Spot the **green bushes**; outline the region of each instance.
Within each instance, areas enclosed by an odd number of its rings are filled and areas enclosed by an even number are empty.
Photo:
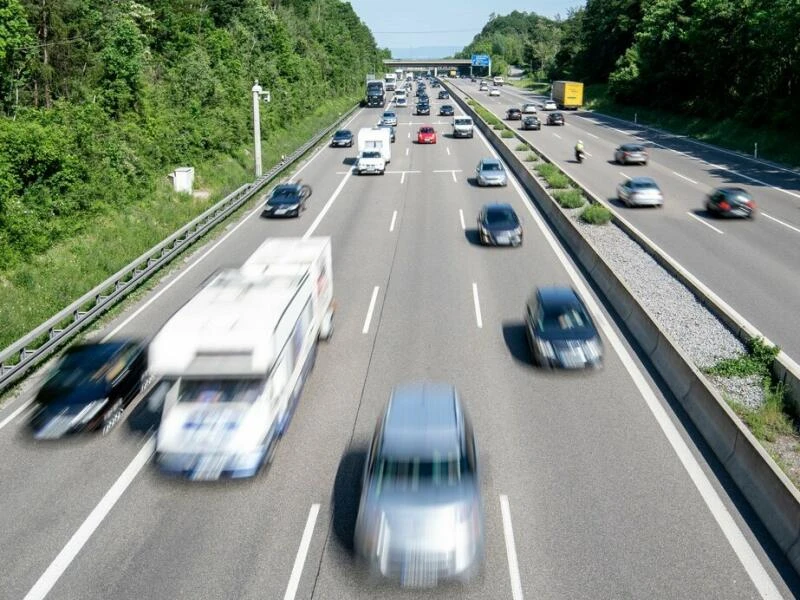
[[[536,171],[545,179],[551,188],[560,189],[569,187],[570,181],[556,166],[550,163],[542,163],[536,167]]]
[[[526,155],[524,160],[528,162],[534,162],[538,161],[538,156],[533,152],[528,152]]]
[[[510,130],[506,128],[503,128],[501,135],[502,138],[512,138],[514,137],[514,133]]]
[[[604,206],[600,204],[590,204],[581,212],[580,217],[583,221],[591,224],[602,225],[606,224],[610,221],[612,216],[610,211]]]
[[[569,189],[567,190],[554,190],[553,195],[557,201],[562,207],[572,209],[581,207],[586,203],[580,190],[576,189]]]
[[[529,146],[527,144],[523,143],[519,143],[515,148],[516,151],[525,151],[529,150]]]

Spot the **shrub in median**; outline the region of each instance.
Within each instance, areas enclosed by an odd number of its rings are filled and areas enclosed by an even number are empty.
[[[524,143],[520,143],[516,146],[515,150],[518,151],[525,151],[529,149],[529,147]]]
[[[568,188],[570,185],[570,181],[562,172],[556,172],[545,176],[545,179],[550,187],[555,189],[559,189]]]
[[[591,204],[585,208],[580,215],[582,220],[588,223],[602,225],[607,224],[611,219],[611,212],[604,206],[600,204]]]
[[[586,203],[579,189],[574,189],[562,190],[558,190],[553,193],[553,195],[557,201],[562,207],[572,209],[581,207]]]
[[[548,176],[559,172],[557,168],[550,163],[543,163],[536,166],[535,169],[543,178],[547,178]]]
[[[501,137],[504,138],[510,138],[514,137],[514,135],[512,131],[506,128],[505,127],[501,133]]]
[[[534,162],[538,160],[538,156],[534,153],[533,152],[529,152],[525,157],[525,161],[532,162]]]

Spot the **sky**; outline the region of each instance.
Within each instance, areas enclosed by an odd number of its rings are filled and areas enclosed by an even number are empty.
[[[470,43],[488,21],[491,13],[506,15],[515,10],[522,12],[533,12],[552,19],[558,14],[565,18],[569,8],[583,6],[586,0],[401,0],[387,3],[377,0],[348,0],[356,13],[372,32],[380,48],[404,49],[426,47],[446,47],[460,50]],[[452,50],[441,55],[451,54]]]

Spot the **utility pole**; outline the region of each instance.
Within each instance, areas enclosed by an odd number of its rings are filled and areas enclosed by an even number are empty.
[[[260,103],[262,99],[266,102],[270,102],[271,96],[269,91],[264,91],[255,79],[255,83],[251,90],[253,95],[253,117],[254,143],[255,177],[258,178],[262,176],[261,144],[260,121]]]

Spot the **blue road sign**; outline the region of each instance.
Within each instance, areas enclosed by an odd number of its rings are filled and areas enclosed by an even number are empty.
[[[490,59],[489,55],[481,54],[473,54],[471,57],[471,66],[490,67]]]

